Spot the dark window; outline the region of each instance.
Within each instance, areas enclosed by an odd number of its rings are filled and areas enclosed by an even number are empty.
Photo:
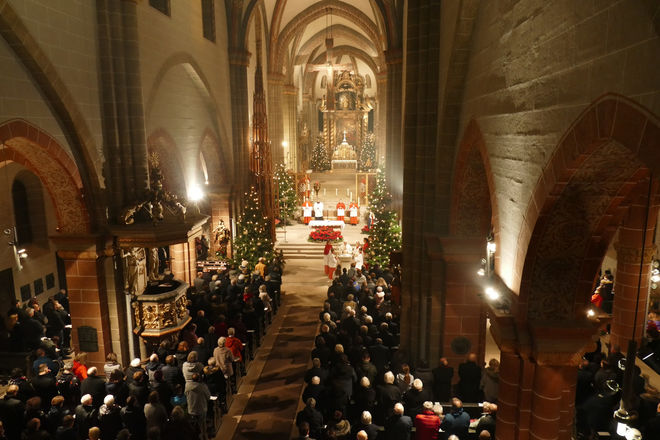
[[[20,180],[15,180],[12,186],[12,194],[17,244],[22,245],[32,242],[32,230],[26,186]]]
[[[215,23],[214,0],[201,0],[202,6],[203,35],[207,39],[211,41],[215,42]]]
[[[168,16],[170,16],[170,0],[149,0],[149,5],[158,10],[164,14]]]

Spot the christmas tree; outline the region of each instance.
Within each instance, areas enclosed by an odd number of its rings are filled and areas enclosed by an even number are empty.
[[[286,171],[284,164],[279,164],[276,169],[274,177],[278,190],[278,198],[279,216],[282,221],[285,219],[291,219],[296,208],[297,200],[294,177]]]
[[[370,210],[374,213],[375,219],[374,223],[371,228],[369,236],[370,244],[368,250],[368,264],[371,266],[378,264],[385,267],[389,264],[390,252],[401,249],[401,229],[399,225],[397,213],[390,209],[391,196],[387,190],[385,172],[379,169],[377,176],[376,185],[371,195],[370,204]]]
[[[360,169],[363,171],[367,171],[373,169],[376,165],[375,161],[376,155],[375,143],[374,141],[375,137],[373,133],[368,133],[365,139],[361,150],[360,159]]]
[[[237,223],[237,233],[233,245],[234,261],[239,263],[243,260],[247,260],[253,268],[258,261],[259,257],[265,257],[268,261],[273,255],[274,245],[271,237],[270,220],[264,216],[260,200],[260,196],[254,187],[251,187],[250,192],[243,197],[246,202],[244,210]]]
[[[317,138],[316,143],[312,151],[311,166],[314,171],[324,171],[330,169],[330,164],[326,150],[324,141],[323,136],[319,135]]]

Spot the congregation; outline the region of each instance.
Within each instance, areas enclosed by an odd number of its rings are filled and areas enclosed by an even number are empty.
[[[29,338],[18,346],[32,349],[31,367],[29,372],[17,367],[12,371],[4,397],[0,401],[0,440],[52,440],[154,440],[206,438],[215,433],[219,416],[227,411],[231,396],[235,392],[280,303],[281,267],[277,258],[269,265],[261,258],[254,268],[248,268],[247,262],[218,271],[200,271],[187,293],[187,308],[192,320],[173,340],[164,341],[145,358],[135,358],[127,365],[120,365],[114,353],[109,353],[102,372],[96,367],[87,365],[87,354],[83,352],[74,353],[70,356],[59,335],[52,335],[48,327],[41,324],[35,341]],[[9,340],[20,340],[21,329],[32,326],[34,303],[29,307],[19,307],[20,314],[14,327],[16,334]]]

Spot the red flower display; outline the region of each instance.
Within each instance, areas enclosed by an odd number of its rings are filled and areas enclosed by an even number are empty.
[[[329,240],[335,242],[339,242],[343,241],[343,237],[340,230],[335,230],[331,227],[326,226],[322,226],[314,229],[310,232],[309,236],[308,241],[313,242],[325,242]]]

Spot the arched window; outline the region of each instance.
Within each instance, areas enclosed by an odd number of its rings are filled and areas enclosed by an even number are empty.
[[[25,186],[20,180],[14,180],[12,187],[12,194],[17,243],[21,245],[27,244],[33,241],[32,229],[27,191]]]

